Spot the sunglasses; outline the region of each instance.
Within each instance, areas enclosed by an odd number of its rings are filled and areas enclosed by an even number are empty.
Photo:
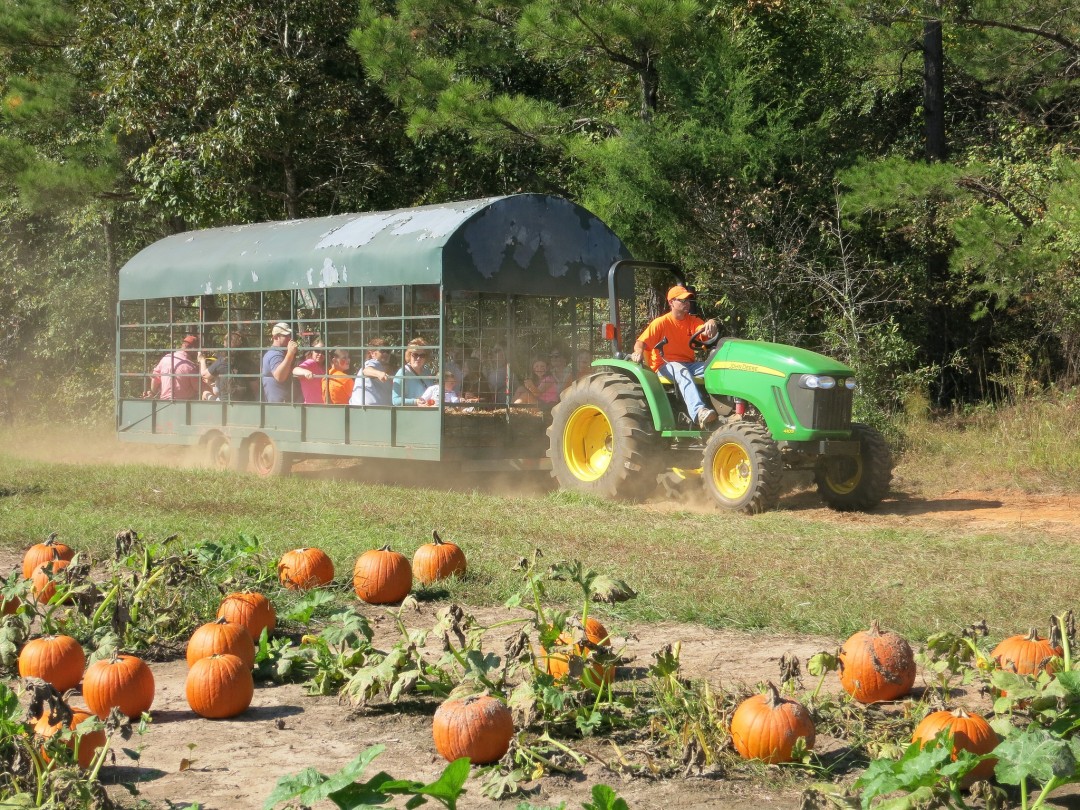
[[[427,359],[428,355],[425,353],[418,353],[414,352],[411,356],[415,359]]]

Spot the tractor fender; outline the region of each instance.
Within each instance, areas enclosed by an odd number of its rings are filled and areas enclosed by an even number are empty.
[[[657,432],[677,429],[676,417],[667,394],[657,374],[646,366],[630,361],[604,358],[594,361],[593,367],[616,372],[628,377],[640,386],[651,414],[654,428]]]

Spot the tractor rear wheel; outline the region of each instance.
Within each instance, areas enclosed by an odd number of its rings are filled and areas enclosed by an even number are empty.
[[[722,509],[749,514],[755,514],[774,509],[778,501],[782,485],[783,465],[780,450],[764,426],[753,422],[733,421],[719,428],[711,434],[704,453],[703,474],[706,488]]]
[[[852,437],[860,442],[859,454],[855,456],[828,457],[819,462],[815,471],[815,479],[819,493],[830,508],[840,511],[863,511],[873,508],[887,495],[892,475],[893,462],[890,449],[883,435],[872,427],[859,423],[852,423]]]
[[[598,373],[579,380],[566,390],[552,412],[552,425],[548,428],[549,446],[548,454],[552,464],[552,474],[563,489],[608,499],[640,500],[648,496],[657,487],[656,477],[662,466],[659,445],[648,406],[640,387],[625,376],[615,373]]]

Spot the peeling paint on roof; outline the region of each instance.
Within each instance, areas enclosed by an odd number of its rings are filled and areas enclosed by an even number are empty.
[[[191,232],[160,240],[141,251],[120,270],[120,294],[123,300],[209,293],[395,284],[440,284],[450,290],[548,295],[606,296],[605,277],[611,262],[631,256],[613,232],[600,219],[568,200],[546,195],[522,194],[400,210],[245,225]]]

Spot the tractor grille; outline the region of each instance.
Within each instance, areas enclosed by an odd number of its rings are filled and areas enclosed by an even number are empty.
[[[794,376],[788,383],[788,391],[798,422],[805,427],[815,430],[830,431],[849,430],[851,422],[852,402],[852,392],[846,388],[838,387],[826,390],[800,388]]]

